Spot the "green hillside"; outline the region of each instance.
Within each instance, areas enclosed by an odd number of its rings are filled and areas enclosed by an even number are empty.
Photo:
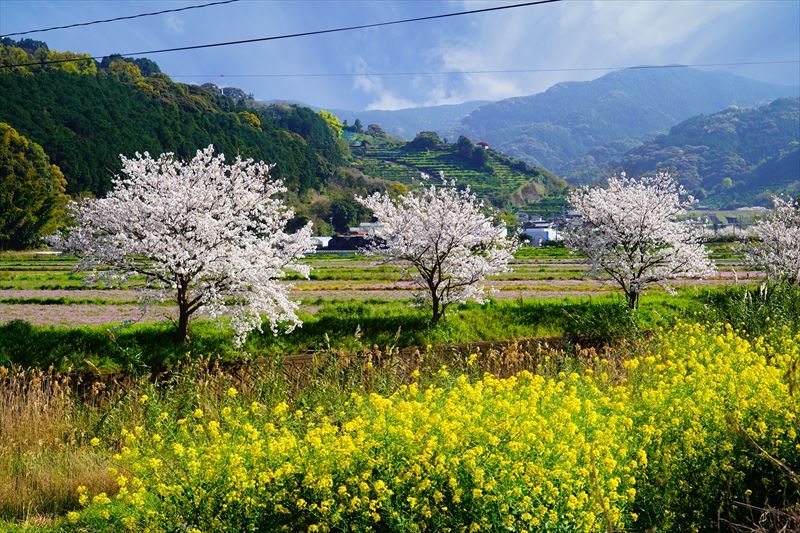
[[[419,178],[421,172],[436,177],[442,171],[447,179],[456,179],[458,184],[469,187],[478,197],[483,198],[500,208],[510,207],[527,212],[536,212],[540,209],[561,211],[561,205],[554,198],[562,197],[567,185],[565,181],[541,167],[532,167],[523,162],[510,158],[495,150],[475,146],[472,150],[482,150],[485,154],[485,161],[481,164],[477,163],[474,157],[465,156],[464,150],[459,151],[459,145],[439,141],[420,149],[414,146],[415,141],[406,142],[361,136],[370,144],[365,148],[354,148],[354,166],[366,175],[408,184]]]
[[[686,187],[694,191],[704,202],[721,206],[752,203],[757,201],[768,202],[768,196],[773,193],[786,191],[794,193],[800,191],[800,100],[796,98],[780,98],[769,104],[755,108],[732,107],[713,114],[696,116],[673,127],[667,135],[661,136],[627,153],[623,165],[628,172],[638,174],[664,169],[674,171]]]
[[[78,63],[67,63],[0,70],[0,119],[40,146],[64,172],[69,194],[88,193],[101,196],[107,192],[112,175],[120,169],[119,154],[131,157],[138,151],[157,154],[169,151],[188,158],[198,149],[211,144],[231,158],[240,155],[277,163],[275,174],[283,179],[291,190],[299,192],[322,186],[338,165],[344,164],[348,155],[322,119],[312,111],[289,107],[251,109],[245,94],[229,96],[211,87],[175,83],[153,63],[110,57],[99,63],[89,60]],[[19,47],[30,43],[4,40],[0,47],[0,66],[80,55],[49,50],[44,43],[34,42],[35,49]]]
[[[129,157],[146,151],[154,155],[169,151],[185,159],[210,144],[231,159],[239,155],[276,164],[272,174],[283,179],[288,189],[287,198],[297,214],[294,226],[313,220],[317,232],[332,232],[328,222],[339,220],[339,227],[351,222],[350,210],[341,207],[351,205],[353,196],[399,186],[392,183],[370,178],[348,167],[351,156],[346,142],[341,139],[336,126],[311,109],[295,105],[260,105],[239,89],[208,84],[201,86],[173,82],[154,62],[144,59],[131,60],[112,55],[98,63],[85,55],[50,50],[42,41],[1,39],[0,44],[0,66],[69,58],[88,58],[83,61],[0,69],[0,121],[40,146],[51,162],[63,171],[67,192],[74,197],[89,195],[103,197],[109,189],[112,176],[121,169],[119,154]],[[340,212],[349,214],[343,220]]]

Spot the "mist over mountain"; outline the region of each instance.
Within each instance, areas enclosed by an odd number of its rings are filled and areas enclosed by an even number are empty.
[[[461,120],[477,109],[490,102],[482,100],[478,100],[457,104],[422,107],[394,110],[378,110],[354,111],[334,109],[330,111],[342,120],[347,120],[351,125],[358,118],[365,128],[368,124],[377,123],[388,133],[405,140],[411,140],[420,131],[435,131],[441,136],[455,139],[454,135],[461,127]]]

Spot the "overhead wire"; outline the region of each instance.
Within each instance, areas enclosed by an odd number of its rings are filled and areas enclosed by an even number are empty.
[[[203,44],[126,53],[110,54],[125,57],[157,54],[161,53],[201,49],[286,39],[327,34],[395,25],[416,22],[507,10],[511,9],[558,2],[563,0],[537,0],[528,2],[455,12],[376,23],[365,24],[273,36]],[[108,56],[104,55],[78,58],[69,58],[5,65],[1,65],[0,68],[11,68],[63,63],[80,61],[99,60]]]
[[[220,5],[228,4],[241,1],[239,0],[223,0],[199,5],[186,6],[179,8],[168,9],[154,12],[143,13],[132,15],[91,21],[31,30],[8,33],[0,36],[0,38],[13,36],[26,35],[33,33],[39,33],[57,30],[73,28],[112,22],[123,20],[128,20],[170,13],[174,13]]]

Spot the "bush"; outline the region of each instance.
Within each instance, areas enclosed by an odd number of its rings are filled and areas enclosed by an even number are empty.
[[[729,323],[743,330],[753,337],[775,334],[783,335],[783,327],[794,333],[800,331],[800,287],[783,284],[774,284],[757,287],[735,287],[708,293],[706,307],[709,319],[718,322]]]
[[[589,302],[572,312],[564,309],[567,319],[565,323],[565,336],[568,341],[587,347],[602,347],[608,345],[615,345],[625,339],[630,339],[638,335],[639,331],[636,322],[636,313],[622,300],[598,303]]]

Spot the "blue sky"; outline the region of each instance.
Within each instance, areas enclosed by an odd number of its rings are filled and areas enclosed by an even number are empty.
[[[800,0],[707,1],[604,1],[576,0],[484,14],[320,36],[149,56],[177,81],[203,83],[207,81],[240,87],[261,100],[290,99],[330,108],[349,109],[389,109],[486,99],[491,100],[539,92],[560,81],[598,78],[604,71],[495,74],[463,74],[392,76],[286,77],[256,77],[252,75],[297,73],[336,74],[598,67],[674,63],[719,63],[800,59]],[[436,14],[503,4],[498,1],[283,1],[243,0],[237,3],[139,19],[27,35],[47,42],[53,49],[89,52],[94,55],[242,39]],[[209,0],[171,1],[0,0],[0,34],[204,3]],[[788,85],[800,85],[800,65],[796,64],[730,67],[720,68],[761,80]]]

